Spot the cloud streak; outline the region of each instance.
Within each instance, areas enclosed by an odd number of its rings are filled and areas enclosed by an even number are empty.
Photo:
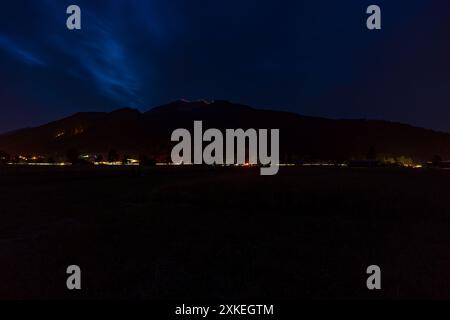
[[[0,34],[0,48],[8,53],[17,60],[18,60],[27,64],[32,65],[44,66],[45,62],[41,59],[31,52],[23,48],[6,36]]]
[[[130,58],[121,42],[115,38],[112,32],[98,25],[90,25],[89,36],[85,36],[81,35],[79,40],[75,44],[66,38],[59,38],[59,43],[58,48],[64,51],[64,54],[71,58],[77,67],[75,73],[70,71],[68,72],[84,80],[92,81],[102,94],[110,98],[120,104],[126,106],[135,107],[139,107],[139,89],[140,89],[138,77],[130,62]]]

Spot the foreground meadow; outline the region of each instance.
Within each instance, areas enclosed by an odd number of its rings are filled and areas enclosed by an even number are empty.
[[[0,169],[0,298],[123,298],[127,299],[246,298],[288,299],[303,298],[450,298],[450,172],[435,170],[319,168],[282,168],[277,176],[269,177],[259,176],[259,169],[245,168],[59,168],[47,169],[22,167]],[[382,270],[382,291],[370,293],[366,287],[366,267],[372,264],[378,264]],[[79,293],[66,290],[66,267],[73,263],[82,268],[82,289]]]

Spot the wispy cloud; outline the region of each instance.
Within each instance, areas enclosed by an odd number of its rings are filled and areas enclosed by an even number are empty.
[[[102,23],[100,18],[91,15],[89,11],[85,9],[83,13],[89,27],[87,31],[82,30],[69,36],[66,34],[55,34],[52,40],[53,49],[61,53],[70,59],[71,63],[67,65],[67,60],[62,60],[66,65],[60,65],[67,73],[84,81],[92,83],[99,93],[110,98],[119,104],[132,107],[140,107],[140,86],[137,72],[134,68],[132,63],[133,59],[130,57],[130,53],[119,37],[106,25]]]
[[[25,49],[18,44],[7,37],[3,35],[0,35],[0,48],[9,53],[13,57],[18,60],[30,65],[35,65],[44,66],[46,63],[41,59],[37,57],[37,55]]]
[[[68,31],[65,27],[65,5],[55,5],[55,1],[45,1],[44,6],[47,19],[42,33],[34,33],[34,30],[27,34],[15,33],[7,34],[0,34],[0,51],[4,51],[15,59],[29,65],[46,66],[55,74],[64,74],[77,79],[81,83],[90,89],[94,94],[106,97],[120,105],[134,107],[142,107],[141,101],[139,71],[134,67],[133,50],[124,43],[128,38],[123,36],[116,20],[109,20],[110,16],[108,14],[115,6],[115,2],[106,4],[103,11],[93,10],[94,5],[83,3],[82,7],[83,17],[82,31]],[[46,53],[46,61],[30,48],[36,49]]]
[[[79,61],[84,70],[95,82],[101,91],[119,102],[133,106],[137,103],[139,87],[138,80],[135,72],[130,64],[130,58],[126,55],[126,50],[120,42],[113,35],[110,31],[98,27],[95,29],[96,37],[87,39],[81,42],[81,46],[79,46],[77,54]]]

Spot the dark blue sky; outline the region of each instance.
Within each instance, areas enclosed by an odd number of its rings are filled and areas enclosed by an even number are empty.
[[[105,111],[127,106],[144,110],[179,98],[196,99],[226,99],[259,107],[294,111],[301,114],[337,118],[364,118],[393,120],[450,132],[450,2],[442,0],[376,1],[354,0],[339,1],[333,0],[297,1],[263,0],[101,0],[16,0],[3,2],[0,11],[0,132],[43,123],[66,116],[78,111]],[[368,31],[365,26],[366,9],[369,4],[378,4],[382,9],[382,31]],[[66,6],[76,4],[82,8],[82,31],[66,30]]]

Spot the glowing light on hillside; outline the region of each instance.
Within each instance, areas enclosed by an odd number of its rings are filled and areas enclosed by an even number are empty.
[[[73,133],[75,135],[76,135],[80,134],[84,132],[84,128],[75,128],[75,129]]]

